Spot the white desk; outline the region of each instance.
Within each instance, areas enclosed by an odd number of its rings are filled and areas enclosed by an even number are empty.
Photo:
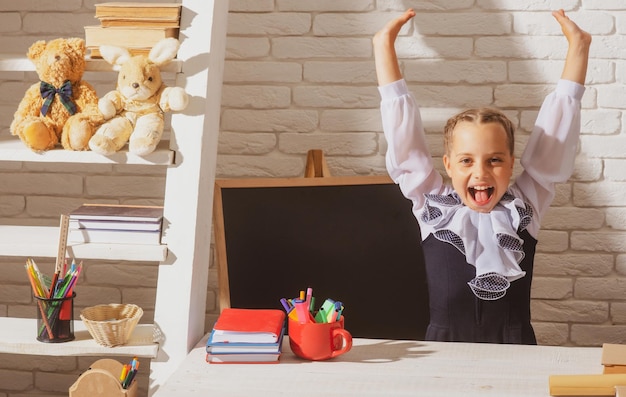
[[[425,396],[429,397],[444,396],[485,396],[528,397],[549,396],[548,376],[554,374],[602,374],[601,348],[504,345],[356,339],[351,351],[332,360],[320,362],[308,362],[294,356],[285,340],[280,364],[209,364],[205,362],[205,336],[173,375],[153,396],[159,397],[254,396],[342,396]]]

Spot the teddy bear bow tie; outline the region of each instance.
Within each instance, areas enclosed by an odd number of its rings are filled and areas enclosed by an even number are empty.
[[[75,114],[77,110],[75,104],[72,100],[72,88],[70,80],[66,80],[57,90],[52,84],[42,81],[41,80],[40,88],[40,92],[44,102],[41,108],[41,112],[42,116],[46,116],[50,105],[53,100],[55,95],[58,94],[61,102],[71,115]]]

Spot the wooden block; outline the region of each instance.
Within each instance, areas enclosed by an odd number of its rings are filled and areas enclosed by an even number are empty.
[[[605,365],[604,368],[603,373],[606,374],[626,374],[626,366],[620,365]]]
[[[618,344],[613,344],[605,343],[602,347],[602,357],[601,362],[604,367],[604,373],[626,373],[626,345]]]
[[[551,375],[549,378],[549,388],[551,396],[615,396],[616,390],[616,386],[626,385],[626,374],[602,374],[598,375]]]

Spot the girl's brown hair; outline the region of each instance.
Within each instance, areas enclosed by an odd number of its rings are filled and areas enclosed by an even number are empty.
[[[445,153],[450,154],[450,148],[453,137],[453,131],[457,124],[461,122],[468,122],[480,124],[495,123],[502,125],[507,135],[510,152],[511,156],[514,152],[514,132],[515,128],[509,118],[500,111],[492,108],[477,108],[464,111],[450,118],[447,122],[444,129],[444,145]]]

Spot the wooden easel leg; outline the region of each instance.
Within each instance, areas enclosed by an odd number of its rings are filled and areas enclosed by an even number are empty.
[[[329,177],[330,173],[326,162],[322,150],[318,149],[310,149],[307,154],[307,160],[305,170],[305,177]]]

